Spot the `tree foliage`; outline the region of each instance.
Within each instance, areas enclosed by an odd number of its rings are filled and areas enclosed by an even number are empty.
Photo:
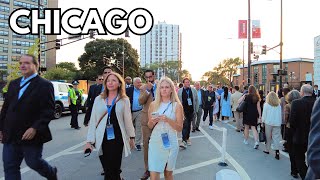
[[[39,42],[40,44],[39,38],[37,38],[32,46],[30,46],[27,53],[30,55],[34,55],[37,59],[38,55],[38,48]]]
[[[179,68],[179,62],[177,61],[166,61],[162,63],[160,62],[156,62],[149,65],[148,69],[154,70],[157,75],[157,71],[158,71],[161,73],[163,73],[164,70],[164,74],[168,77],[174,81],[178,82]]]
[[[140,76],[141,74],[138,61],[138,55],[137,50],[132,48],[131,44],[129,44],[126,40],[121,38],[122,39],[112,39],[108,40],[102,39],[97,39],[86,44],[84,53],[78,59],[81,70],[84,74],[84,78],[89,79],[95,79],[98,74],[101,74],[103,69],[106,65],[103,59],[104,56],[108,58],[112,58],[118,60],[122,66],[123,53],[122,55],[123,48],[124,46],[124,62],[125,66],[124,68],[125,72],[125,76],[129,76],[134,77]],[[114,66],[112,66],[113,71],[115,71],[121,74],[121,72]]]
[[[67,69],[59,67],[55,67],[57,68],[52,68],[49,70],[44,74],[44,78],[48,79],[49,80],[71,80],[75,79],[76,73],[77,72],[73,72]]]
[[[57,67],[68,70],[72,72],[77,72],[78,71],[75,65],[75,63],[69,62],[61,62],[57,64],[56,67]]]
[[[230,85],[232,86],[233,75],[235,75],[236,74],[238,70],[238,65],[239,67],[242,63],[242,60],[239,57],[235,58],[231,58],[225,59],[221,62],[215,67],[214,67],[212,71],[209,71],[203,74],[203,80],[205,77],[208,78],[208,82],[211,82],[215,84],[219,84],[218,83]]]

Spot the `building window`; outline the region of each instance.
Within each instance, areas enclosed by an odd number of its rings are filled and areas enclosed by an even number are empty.
[[[20,60],[20,56],[11,56],[11,60],[14,61],[19,61]]]
[[[8,53],[8,48],[6,47],[0,47],[0,52]]]
[[[19,54],[27,54],[28,50],[27,49],[13,48],[12,49],[12,53]]]
[[[10,4],[10,0],[0,0],[0,3]]]
[[[23,7],[30,9],[33,8],[38,8],[38,6],[36,5],[23,2],[18,1],[14,1],[14,6]]]
[[[0,63],[0,69],[7,69],[7,63]]]
[[[267,79],[267,65],[263,64],[265,65],[262,65],[262,84],[265,84]]]
[[[0,14],[0,19],[7,20],[9,19],[9,16],[4,14]]]
[[[9,44],[9,40],[8,39],[4,39],[0,38],[0,44],[3,44],[8,45]]]
[[[6,55],[0,55],[0,61],[8,61],[8,56]]]
[[[8,12],[9,13],[10,12],[10,8],[5,6],[0,6],[0,11],[4,12]],[[0,2],[1,2],[1,1],[0,0]]]
[[[273,73],[277,73],[278,69],[280,69],[280,65],[278,64],[273,64]]]
[[[2,22],[0,22],[0,28],[9,28],[9,27],[8,23]]]

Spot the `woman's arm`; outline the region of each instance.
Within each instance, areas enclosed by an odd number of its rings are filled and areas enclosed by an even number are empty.
[[[163,121],[169,124],[172,128],[178,132],[181,132],[183,128],[183,115],[184,117],[183,109],[182,105],[179,103],[177,103],[176,107],[176,111],[175,113],[176,117],[176,121],[171,120],[171,119],[164,115],[161,116],[161,121]]]
[[[151,102],[150,107],[149,105],[148,116],[148,127],[151,129],[153,129],[155,125],[159,122],[159,117],[154,118],[152,117],[152,113],[154,110],[154,102]]]
[[[238,104],[239,104],[245,99],[245,95],[241,95],[243,96],[238,100]]]
[[[130,104],[130,100],[127,98],[122,100],[124,100],[124,101],[123,118],[125,119],[123,119],[126,131],[126,133],[130,138],[134,138],[135,136],[135,132],[132,120],[132,118]]]
[[[101,97],[99,96],[95,98],[94,103],[92,109],[92,111],[89,123],[87,137],[87,142],[92,144],[95,143],[96,125],[98,116],[97,113],[97,109],[98,105],[97,107],[98,100],[97,99]]]
[[[260,101],[258,101],[257,104],[257,108],[259,116],[259,122],[261,122],[261,112]]]

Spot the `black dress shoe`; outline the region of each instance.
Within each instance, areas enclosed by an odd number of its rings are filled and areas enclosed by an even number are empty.
[[[193,129],[192,131],[194,134],[195,130],[195,129]]]
[[[200,129],[198,128],[196,128],[196,131],[200,131]]]
[[[280,158],[279,154],[280,156],[279,150],[276,150],[276,152],[275,159],[279,160]]]
[[[78,127],[74,127],[74,129],[78,130],[82,127],[79,126]]]
[[[148,171],[146,171],[142,177],[141,176],[140,180],[147,180],[150,176],[150,172]]]
[[[53,177],[47,179],[50,180],[57,180],[58,179],[57,176],[57,168],[55,167],[53,167],[54,174]]]

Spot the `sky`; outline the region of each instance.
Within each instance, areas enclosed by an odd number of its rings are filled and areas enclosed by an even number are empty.
[[[59,0],[59,7],[64,11],[69,8],[77,7],[86,11],[90,8],[98,8],[100,14],[104,14],[107,10],[117,7],[121,8],[129,12],[134,8],[141,7],[148,9],[153,15],[155,24],[164,21],[168,24],[176,24],[180,26],[180,31],[182,34],[182,55],[183,69],[187,69],[191,73],[193,80],[200,80],[203,74],[207,71],[211,70],[221,61],[226,58],[233,58],[238,57],[242,58],[243,54],[243,39],[238,39],[238,20],[246,20],[248,17],[248,0],[201,0],[193,1],[171,0],[67,0]],[[320,0],[283,0],[283,58],[314,58],[314,37],[320,35],[319,10],[320,4]],[[280,40],[280,0],[251,0],[251,19],[255,20],[260,20],[261,30],[261,38],[251,40],[256,45],[267,45],[267,47],[272,47],[279,44]],[[84,45],[92,40],[83,40],[78,42],[61,47],[57,52],[57,63],[62,62],[73,62],[78,63],[78,57],[84,53]],[[279,48],[274,51],[268,51],[266,55],[261,55],[259,60],[275,60],[279,59]],[[140,36],[131,34],[127,39],[132,46],[140,52]],[[114,36],[106,35],[96,37],[107,39],[125,37],[123,36]],[[247,40],[244,38],[245,50],[244,59],[247,60]],[[57,38],[63,38],[68,36],[64,33]],[[62,44],[69,42],[69,40],[63,40]],[[255,50],[262,50],[257,47]]]

